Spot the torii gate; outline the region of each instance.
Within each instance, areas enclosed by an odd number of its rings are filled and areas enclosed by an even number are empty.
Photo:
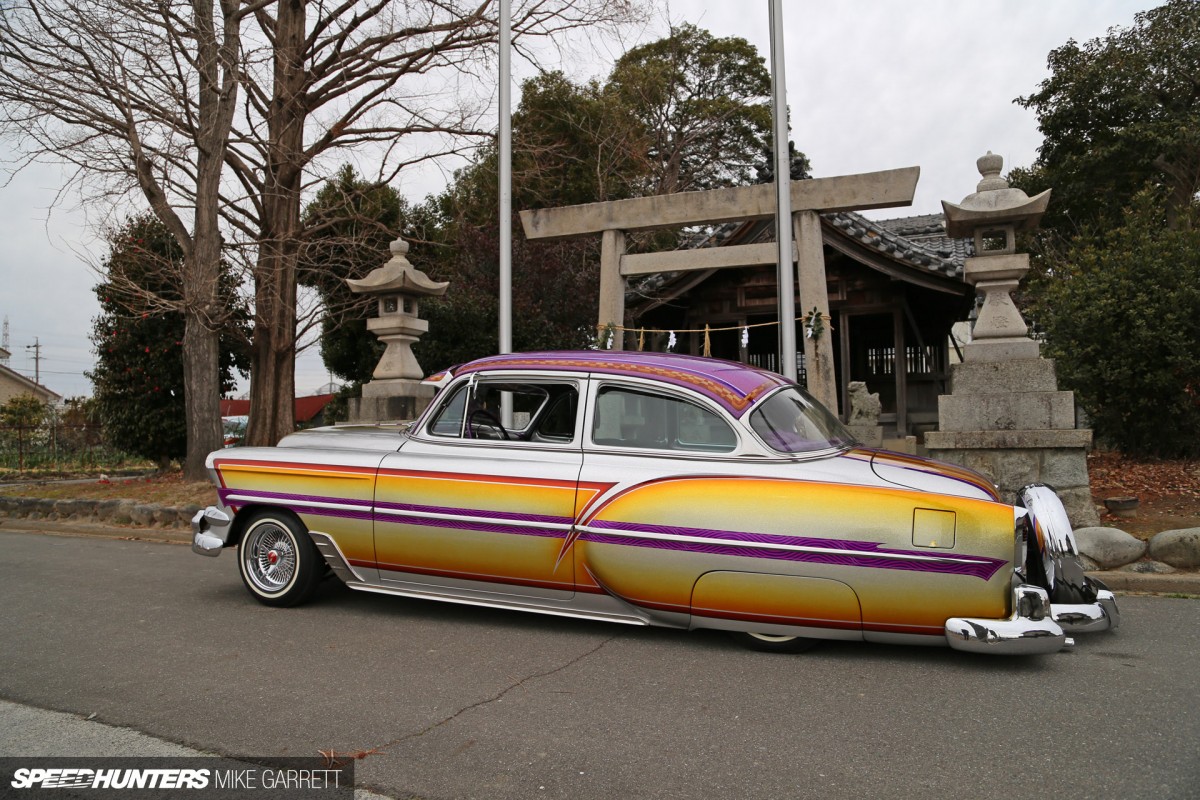
[[[624,326],[626,278],[654,273],[778,264],[776,244],[756,244],[629,255],[625,253],[626,232],[772,218],[776,212],[774,183],[672,194],[519,212],[527,239],[553,239],[595,233],[602,235],[598,326]],[[816,311],[828,319],[829,309],[819,213],[911,206],[919,173],[919,166],[891,170],[791,182],[791,201],[800,308]],[[832,345],[828,335],[814,339],[804,338],[809,392],[836,413],[839,395],[834,374]],[[615,338],[613,347],[623,347],[622,338]]]

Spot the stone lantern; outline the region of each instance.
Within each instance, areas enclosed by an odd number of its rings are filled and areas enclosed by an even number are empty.
[[[1039,357],[1039,344],[1027,336],[1028,328],[1010,297],[1030,267],[1028,254],[1016,254],[1015,237],[1016,231],[1036,228],[1049,203],[1050,189],[1030,199],[1023,190],[1010,188],[1000,174],[1004,159],[989,152],[976,161],[982,177],[975,192],[958,204],[943,201],[947,234],[955,238],[974,238],[975,257],[967,259],[964,270],[966,281],[985,297],[973,330],[972,341],[964,351],[964,360],[997,361]]]
[[[401,238],[390,243],[391,259],[361,280],[347,279],[346,283],[353,293],[376,296],[378,316],[368,319],[367,326],[387,347],[373,373],[373,380],[363,385],[361,401],[350,401],[351,421],[362,422],[411,419],[427,406],[434,393],[432,388],[421,384],[424,374],[411,348],[428,329],[428,321],[419,318],[419,298],[423,296],[442,296],[446,291],[449,282],[434,282],[409,262],[406,256],[411,245]]]
[[[1028,328],[1010,296],[1030,267],[1028,254],[1016,253],[1015,233],[1036,227],[1049,202],[1050,190],[1030,199],[1022,190],[1011,188],[1000,176],[1003,160],[990,152],[976,161],[982,178],[975,192],[958,204],[943,202],[949,236],[974,239],[975,256],[966,260],[963,277],[985,298],[974,327],[972,341],[963,347],[963,363],[951,367],[950,394],[939,396],[939,430],[926,434],[925,445],[933,457],[979,470],[992,479],[1009,501],[1021,487],[1033,483],[1048,483],[1059,493],[1074,526],[1098,524],[1098,515],[1091,499],[1086,460],[1093,432],[1076,428],[1073,392],[1058,390],[1054,362],[1040,357],[1040,343],[1028,337]]]

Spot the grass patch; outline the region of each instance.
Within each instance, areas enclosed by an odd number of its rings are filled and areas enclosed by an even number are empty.
[[[13,496],[54,499],[87,499],[91,500],[130,499],[143,503],[154,503],[174,507],[184,507],[190,505],[208,506],[216,502],[216,491],[214,486],[207,482],[188,482],[183,480],[181,470],[144,477],[51,481],[25,484],[0,488],[0,493]]]

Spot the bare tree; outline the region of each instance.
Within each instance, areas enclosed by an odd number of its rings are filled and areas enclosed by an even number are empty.
[[[455,148],[463,136],[486,137],[492,132],[480,129],[478,110],[463,108],[453,82],[492,85],[488,76],[498,35],[498,12],[495,0],[441,0],[413,3],[373,0],[280,0],[255,12],[256,37],[264,43],[263,59],[248,58],[245,111],[230,147],[229,162],[251,203],[231,204],[254,243],[255,321],[251,373],[251,409],[247,440],[251,444],[273,444],[293,429],[294,366],[297,336],[297,273],[303,241],[301,211],[304,192],[320,177],[315,170],[322,156],[332,151],[373,145],[381,148],[378,179],[386,181],[413,161],[434,155],[427,150],[405,158],[397,144],[419,134],[447,135]],[[622,21],[633,15],[632,3],[607,0],[527,0],[515,3],[512,19],[515,47],[534,37],[545,37],[575,28]]]
[[[188,440],[185,473],[191,479],[204,478],[204,457],[221,443],[219,412],[218,333],[226,319],[217,295],[221,253],[219,194],[227,138],[233,121],[241,72],[239,64],[241,18],[256,6],[239,0],[177,2],[132,0],[16,0],[0,14],[0,131],[15,138],[25,159],[17,168],[47,156],[73,165],[76,179],[90,196],[118,200],[137,193],[174,236],[185,256],[176,278],[182,299],[164,302],[185,315],[184,359]]]
[[[0,17],[0,129],[17,136],[27,159],[51,157],[67,160],[88,196],[117,200],[137,191],[185,248],[183,311],[189,315],[189,475],[202,469],[203,454],[219,443],[215,332],[223,323],[215,288],[222,232],[228,258],[239,258],[253,276],[255,319],[251,367],[250,444],[273,444],[293,429],[294,364],[297,336],[297,271],[303,247],[301,201],[326,165],[321,158],[349,148],[375,148],[379,180],[389,180],[412,163],[457,149],[464,137],[484,137],[479,110],[461,106],[458,88],[477,95],[480,82],[487,86],[498,33],[496,0],[16,0]],[[518,0],[513,13],[514,47],[529,57],[525,42],[580,27],[619,22],[634,16],[634,0]],[[399,145],[422,133],[447,137],[445,146],[413,151]]]

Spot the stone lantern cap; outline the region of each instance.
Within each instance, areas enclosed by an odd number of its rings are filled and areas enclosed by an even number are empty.
[[[415,268],[408,260],[406,255],[410,247],[409,242],[399,238],[390,243],[391,259],[382,266],[374,270],[361,280],[346,279],[347,284],[353,293],[362,294],[400,293],[412,295],[443,296],[450,282],[439,282],[431,280],[425,273]]]
[[[1000,175],[1003,164],[1002,157],[989,152],[977,160],[977,166],[983,178],[978,184],[976,192],[967,196],[959,205],[942,201],[948,236],[955,238],[970,238],[980,227],[1011,225],[1015,231],[1035,228],[1044,214],[1050,198],[1051,190],[1047,190],[1030,199],[1023,190],[1010,187]]]

